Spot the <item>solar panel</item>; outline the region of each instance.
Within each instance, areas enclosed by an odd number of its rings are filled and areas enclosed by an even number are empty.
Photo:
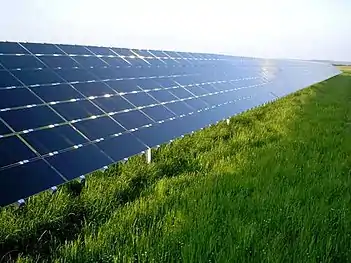
[[[339,70],[327,64],[313,62],[285,60],[270,60],[198,53],[85,46],[29,43],[0,42],[0,206],[4,206],[37,193],[104,167],[209,125],[339,74]]]

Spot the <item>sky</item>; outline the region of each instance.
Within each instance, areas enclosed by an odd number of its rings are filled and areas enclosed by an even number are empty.
[[[218,0],[178,0],[174,1],[156,0],[22,0],[1,1],[0,19],[0,41],[16,41],[75,44],[136,48],[174,50],[199,52],[220,53],[243,56],[274,58],[323,59],[330,60],[351,61],[351,0]]]

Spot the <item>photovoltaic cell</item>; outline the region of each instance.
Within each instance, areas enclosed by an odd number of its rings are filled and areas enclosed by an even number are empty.
[[[131,110],[133,111],[119,113],[112,116],[113,119],[115,120],[128,130],[129,130],[141,127],[145,125],[147,125],[153,122],[153,121],[140,111],[138,110]]]
[[[11,131],[1,120],[0,123],[0,137],[4,135],[12,133],[11,132]]]
[[[119,57],[115,55],[112,57],[103,57],[103,59],[109,66],[116,67],[130,66],[130,62],[129,64],[126,60]]]
[[[58,151],[77,145],[87,142],[87,140],[74,129],[68,125],[63,125],[57,127],[39,130],[22,135],[23,138],[42,155]]]
[[[75,127],[91,140],[94,140],[102,138],[106,138],[112,135],[121,133],[125,131],[125,129],[118,124],[109,117],[108,116],[104,116],[96,119],[92,119],[86,120],[79,122],[73,124]]]
[[[0,112],[0,117],[10,125],[14,130],[18,132],[23,131],[29,129],[33,129],[47,126],[52,124],[61,123],[63,122],[63,119],[47,106],[40,106],[38,107],[24,108],[15,110],[11,110],[2,112]]]
[[[5,70],[1,70],[0,68],[0,88],[4,88],[17,86],[21,86],[21,83],[10,73]]]
[[[98,78],[98,80],[105,80],[118,79],[122,77],[123,75],[122,71],[120,71],[113,67],[102,68],[98,67],[99,68],[92,68],[88,71]]]
[[[105,166],[111,164],[111,158],[107,157],[101,150],[94,145],[90,144],[85,146],[80,147],[77,149],[64,152],[60,154],[51,156],[46,158],[45,159],[66,178],[69,180],[71,180],[80,176],[104,167]]]
[[[0,54],[28,54],[28,52],[21,47],[18,43],[8,42],[0,42]]]
[[[87,56],[75,56],[74,59],[80,65],[85,68],[96,67],[104,67],[109,65],[103,60],[97,57],[91,56],[85,57]]]
[[[62,79],[58,76],[50,69],[35,70],[31,70],[27,70],[13,71],[12,74],[26,85],[36,85],[47,84],[58,83],[62,82]]]
[[[28,160],[35,157],[35,153],[30,150],[17,136],[9,136],[11,137],[0,138],[0,150],[1,154],[0,163],[0,168],[9,165],[25,160]]]
[[[115,53],[108,48],[106,47],[100,47],[88,46],[87,48],[92,52],[97,55],[110,56],[115,56]]]
[[[41,103],[40,99],[39,99],[27,89],[25,88],[14,88],[12,89],[0,89],[0,110],[3,109],[9,108],[18,107],[26,105],[40,104]]]
[[[21,43],[21,45],[32,53],[35,54],[46,54],[50,55],[57,54],[64,54],[64,52],[58,48],[56,47],[58,46],[50,44],[32,43]]]
[[[172,113],[172,112],[162,105],[156,105],[158,106],[150,107],[142,109],[142,113],[143,112],[148,116],[152,118],[152,119],[156,121],[160,121],[171,118],[176,116],[176,115]]]
[[[43,100],[46,102],[54,102],[67,101],[73,99],[83,99],[84,97],[70,85],[68,84],[60,84],[58,85],[50,86],[46,86],[32,87],[31,90],[38,96]],[[30,104],[37,104],[33,102],[34,103],[27,103]],[[27,105],[23,103],[22,105]]]
[[[97,78],[84,69],[56,69],[55,72],[56,73],[68,82],[85,81],[95,80]]]
[[[164,102],[177,100],[177,96],[176,98],[170,91],[166,90],[159,90],[155,91],[151,91],[147,93],[150,95],[158,101],[160,102]]]
[[[99,82],[86,82],[71,84],[73,87],[85,96],[87,97],[94,96],[103,96],[107,94],[111,94],[115,92],[111,89],[103,82],[97,81]]]
[[[134,105],[138,107],[142,106],[146,106],[154,104],[158,104],[158,102],[149,95],[147,94],[149,93],[141,92],[140,93],[126,94],[122,96],[125,98]]]
[[[209,104],[208,104],[201,98],[191,98],[193,99],[186,100],[185,103],[195,110],[199,110],[205,108],[209,106]]]
[[[141,152],[212,124],[339,74],[339,70],[328,64],[304,61],[272,60],[199,53],[100,47],[88,46],[0,42],[0,207],[78,177]]]
[[[63,55],[64,56],[43,55],[45,56],[40,56],[39,59],[48,67],[53,68],[51,69],[62,68],[70,68],[77,67],[80,65],[71,57],[67,56]]]
[[[135,107],[122,97],[118,95],[116,95],[112,97],[108,97],[98,98],[93,101],[102,109],[106,112],[108,113],[113,112],[118,112],[126,110],[135,108]]]
[[[67,54],[70,55],[93,55],[87,48],[83,46],[73,45],[64,45],[60,44],[62,45],[57,45],[57,47]]]
[[[104,83],[106,84],[116,92],[119,93],[129,93],[135,91],[141,91],[141,90],[138,86],[138,84],[136,80],[134,79],[125,79],[123,80],[113,80],[105,81]]]
[[[58,175],[49,165],[42,160],[38,160],[33,162],[28,163],[9,169],[1,171],[0,198],[0,206],[6,205],[20,199],[30,196],[47,189],[54,185],[58,185],[62,184],[66,181]]]
[[[18,69],[25,69],[38,68],[42,68],[46,66],[40,61],[40,60],[33,56],[29,55],[18,56],[14,55],[0,55],[0,64],[5,68],[9,70]]]
[[[183,88],[176,88],[174,89],[169,90],[170,94],[171,93],[178,98],[181,99],[189,98],[195,96],[188,91]]]
[[[178,102],[168,103],[164,105],[178,116],[181,115],[186,114],[194,111],[194,108],[193,108],[184,102],[182,101],[176,101]]]
[[[85,100],[82,101],[70,102],[52,105],[53,110],[54,109],[67,120],[70,121],[78,119],[88,118],[92,116],[101,115],[104,113],[100,110],[94,105],[89,101]]]
[[[144,145],[140,142],[132,135],[128,133],[126,133],[126,134],[99,142],[97,145],[101,150],[107,154],[116,162],[123,159],[134,155],[137,154],[146,149],[146,146]]]

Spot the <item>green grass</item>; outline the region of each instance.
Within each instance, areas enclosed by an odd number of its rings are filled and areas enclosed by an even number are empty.
[[[283,99],[232,118],[229,126],[222,123],[191,135],[155,150],[152,164],[146,165],[144,155],[131,158],[127,163],[113,166],[103,173],[98,172],[88,178],[84,187],[74,182],[61,188],[56,195],[43,193],[30,199],[26,207],[20,211],[12,207],[0,210],[0,262],[125,262],[351,262],[351,256],[351,82],[351,73],[344,74],[291,95]]]

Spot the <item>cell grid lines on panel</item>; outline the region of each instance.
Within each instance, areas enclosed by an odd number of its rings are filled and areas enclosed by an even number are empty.
[[[0,188],[0,206],[4,206],[55,186],[102,168],[184,135],[296,91],[307,86],[324,80],[339,74],[339,70],[330,65],[303,61],[273,60],[238,57],[224,55],[188,52],[136,49],[56,44],[0,42],[0,176],[2,181]]]

